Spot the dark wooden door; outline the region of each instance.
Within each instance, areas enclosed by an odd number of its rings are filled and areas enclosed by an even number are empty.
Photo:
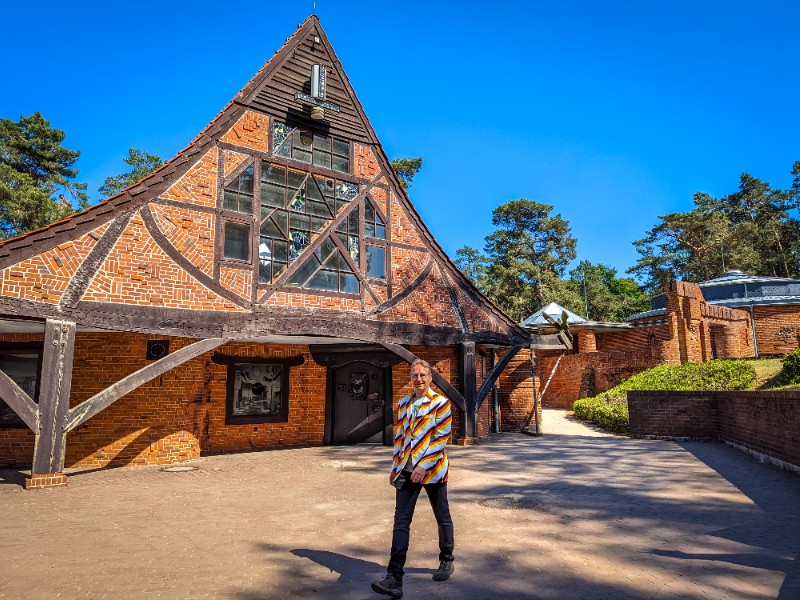
[[[385,373],[386,369],[358,361],[334,369],[333,376],[334,393],[333,402],[334,417],[333,422],[333,444],[382,443],[385,424]]]

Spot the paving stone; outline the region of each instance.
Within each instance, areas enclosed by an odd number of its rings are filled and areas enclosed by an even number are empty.
[[[448,583],[430,580],[437,561],[436,526],[427,503],[421,500],[413,525],[404,597],[429,599],[747,600],[799,598],[800,478],[720,444],[627,439],[588,428],[556,410],[544,410],[542,437],[505,433],[477,446],[450,448],[452,471],[450,494],[456,534],[456,573]],[[198,470],[171,473],[150,467],[71,472],[65,489],[22,491],[20,472],[0,470],[0,553],[4,564],[0,598],[130,599],[145,598],[226,598],[242,600],[298,598],[375,599],[368,583],[383,573],[390,543],[393,492],[386,482],[391,450],[381,446],[315,448],[204,457],[192,462]]]

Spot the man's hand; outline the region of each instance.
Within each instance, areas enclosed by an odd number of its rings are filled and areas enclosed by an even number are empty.
[[[396,477],[395,473],[393,472],[392,471],[389,475],[389,482],[391,486],[394,486],[394,481]]]
[[[420,466],[417,466],[412,473],[411,478],[412,482],[419,483],[423,480],[427,473],[427,470]]]

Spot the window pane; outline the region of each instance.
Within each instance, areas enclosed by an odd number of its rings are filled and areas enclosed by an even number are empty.
[[[289,250],[290,260],[293,260],[297,258],[309,244],[309,240],[305,233],[298,231],[291,231],[291,240]]]
[[[251,165],[240,174],[239,179],[239,187],[240,191],[245,193],[252,194],[253,192],[253,166]]]
[[[297,190],[301,187],[306,176],[306,174],[298,171],[289,170],[288,173],[287,186],[289,189],[289,196],[292,197],[296,194]]]
[[[320,232],[326,227],[327,227],[331,220],[330,218],[323,218],[311,216],[310,221],[310,232]]]
[[[375,226],[374,224],[369,222],[365,222],[365,236],[370,237],[375,237]]]
[[[385,278],[385,253],[383,247],[373,246],[367,246],[367,276],[373,278]]]
[[[345,293],[359,294],[359,288],[358,279],[351,273],[340,273],[340,284],[339,291]]]
[[[258,279],[259,283],[270,283],[272,279],[271,276],[271,261],[259,261],[259,272]]]
[[[306,205],[306,210],[309,214],[330,219],[332,215],[329,210],[327,204],[321,202],[317,202],[309,201]]]
[[[330,153],[331,149],[331,142],[330,138],[314,135],[314,149],[315,153],[319,151],[324,152]]]
[[[245,214],[252,214],[252,195],[247,195],[241,194],[239,200],[238,211]]]
[[[348,201],[352,200],[358,193],[358,186],[355,184],[347,182],[338,182],[336,186],[336,195],[337,199]]]
[[[299,230],[305,232],[309,232],[309,219],[307,215],[303,214],[294,213],[290,213],[289,223],[290,229],[294,229]]]
[[[349,173],[350,169],[350,163],[349,159],[335,156],[333,156],[332,159],[331,167],[333,170],[345,173]]]
[[[297,212],[305,212],[305,191],[301,188],[296,195],[289,205],[290,209]]]
[[[364,202],[365,216],[365,220],[374,222],[376,214],[375,215],[375,210],[371,202],[366,198]]]
[[[314,274],[305,287],[307,287],[329,291],[338,291],[338,275],[335,271],[319,270]]]
[[[275,224],[271,218],[268,218],[261,223],[260,232],[261,235],[276,238],[285,237]]]
[[[382,225],[377,225],[374,237],[381,239],[385,239],[385,227]]]
[[[261,185],[261,203],[264,205],[279,208],[283,208],[285,205],[285,189],[283,186],[279,186],[272,183],[269,183]]]
[[[338,252],[335,244],[330,238],[326,238],[319,247],[316,253],[318,258],[321,263],[325,263],[333,254]]]
[[[350,143],[338,140],[333,140],[332,150],[335,155],[341,156],[349,158],[350,153],[349,148],[349,144]]]
[[[319,151],[315,149],[313,156],[313,165],[321,167],[331,169],[331,156],[328,152]]]
[[[274,260],[280,262],[284,263],[288,261],[288,245],[286,241],[278,240],[273,241],[273,254]]]
[[[318,261],[314,255],[312,254],[305,260],[294,274],[288,279],[287,283],[293,283],[300,286],[304,285],[309,278],[318,270],[320,266]]]
[[[239,365],[235,366],[233,401],[233,416],[277,416],[281,414],[282,402],[282,392],[281,388],[283,367],[279,365]]]
[[[286,140],[290,133],[290,128],[286,125],[277,121],[273,123],[273,149],[277,151],[278,147]]]
[[[238,206],[238,193],[234,190],[226,188],[224,192],[223,208],[227,210],[237,210]]]
[[[267,163],[262,163],[262,182],[269,182],[277,184],[281,186],[285,185],[286,169],[280,166],[270,165]]]
[[[224,257],[234,259],[249,260],[249,241],[250,227],[245,224],[237,223],[229,221],[225,223],[224,234]]]

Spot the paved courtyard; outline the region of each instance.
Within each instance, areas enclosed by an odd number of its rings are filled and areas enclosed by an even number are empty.
[[[438,584],[430,579],[437,560],[436,528],[428,503],[421,497],[414,523],[404,597],[411,599],[693,599],[715,600],[800,599],[800,478],[720,444],[635,440],[604,434],[565,418],[562,411],[547,410],[543,437],[504,433],[479,446],[451,448],[451,504],[456,530],[456,570],[452,580]],[[377,599],[368,583],[383,573],[390,541],[394,494],[387,481],[390,448],[362,446],[317,448],[206,457],[192,463],[196,470],[171,473],[154,467],[72,472],[67,489],[23,491],[19,472],[0,469],[0,598],[222,599]]]

